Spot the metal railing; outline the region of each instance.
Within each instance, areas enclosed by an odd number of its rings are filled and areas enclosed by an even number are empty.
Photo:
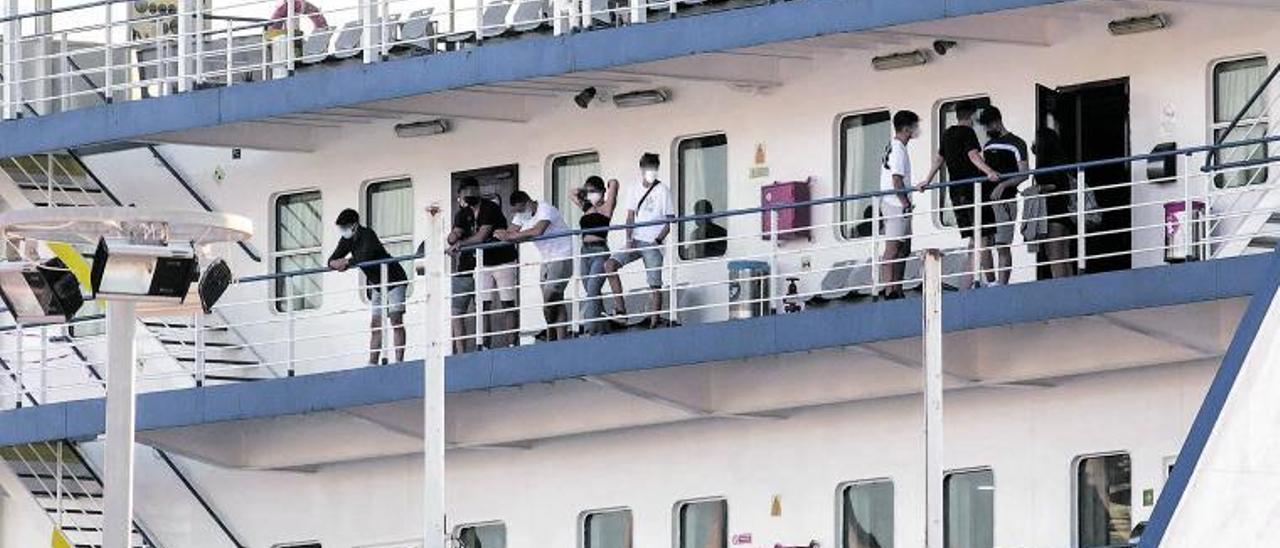
[[[101,94],[110,101],[131,100],[183,92],[210,86],[225,86],[290,76],[296,69],[335,60],[358,59],[365,63],[379,62],[393,56],[431,53],[530,33],[564,34],[603,26],[644,23],[653,15],[667,16],[682,11],[724,8],[752,0],[666,0],[659,2],[612,3],[601,0],[351,0],[323,2],[324,10],[305,0],[178,0],[137,5],[161,6],[158,12],[138,13],[135,3],[124,0],[98,0],[59,8],[18,13],[0,12],[4,118],[21,116],[23,102],[35,105],[42,113],[90,106],[93,102],[82,100]]]
[[[562,329],[568,337],[603,335],[594,325],[636,330],[645,318],[661,326],[796,312],[804,309],[867,300],[898,284],[910,291],[921,283],[915,255],[886,256],[887,244],[907,239],[885,234],[884,223],[911,222],[913,249],[940,248],[944,257],[944,283],[957,291],[968,289],[973,279],[1025,283],[1045,277],[1042,269],[1063,276],[1117,268],[1154,266],[1172,260],[1209,259],[1233,242],[1271,235],[1269,225],[1240,231],[1207,231],[1220,221],[1269,214],[1280,206],[1229,207],[1243,194],[1273,194],[1275,183],[1220,189],[1212,183],[1216,175],[1280,164],[1280,159],[1269,158],[1202,171],[1193,167],[1198,156],[1228,148],[1280,141],[1280,135],[1237,142],[1038,169],[1007,177],[1030,176],[1020,196],[975,201],[974,207],[1014,205],[1021,215],[996,222],[998,229],[1016,228],[1014,238],[976,247],[997,256],[994,265],[975,261],[955,228],[937,227],[930,220],[939,210],[896,213],[879,207],[886,197],[911,196],[981,183],[975,180],[956,181],[903,192],[882,191],[562,233],[533,239],[565,238],[572,242],[572,272],[563,295],[544,300],[537,270],[544,264],[532,249],[522,250],[521,262],[484,266],[484,254],[505,243],[488,243],[462,249],[477,254],[477,268],[471,272],[447,272],[442,214],[432,215],[427,255],[398,257],[357,265],[379,271],[379,284],[365,283],[353,272],[337,273],[325,267],[240,277],[214,309],[237,322],[209,325],[200,313],[191,317],[191,342],[196,358],[185,365],[162,348],[141,347],[139,382],[143,391],[214,382],[218,377],[269,378],[271,369],[291,376],[423,357],[431,344],[447,338],[457,352],[535,342]],[[103,367],[105,336],[67,337],[69,328],[102,321],[90,318],[70,325],[0,330],[0,358],[10,370],[0,377],[0,405],[11,405],[22,395],[40,403],[102,395],[102,382],[85,376],[86,365]],[[612,234],[614,246],[627,229],[670,224],[672,236],[654,248],[666,257],[665,265],[649,265],[663,283],[646,284],[647,269],[632,265],[618,271],[624,291],[589,294],[583,282],[599,281],[601,274],[582,268],[583,260],[604,254],[581,250],[582,237]],[[1085,180],[1091,168],[1178,157],[1179,172],[1161,179],[1102,184]],[[520,270],[517,302],[510,308],[476,306],[474,296],[487,294],[452,281],[476,281],[502,267]],[[363,300],[369,292],[387,295],[390,271],[399,262],[409,273],[403,317],[406,338],[400,343],[390,327],[401,311],[383,298],[377,306]],[[788,227],[779,222],[785,210],[826,206],[869,213],[852,219]],[[245,342],[217,340],[229,328],[241,332],[263,358],[250,363],[205,359],[214,350],[249,346]],[[727,229],[725,236],[693,241],[689,227],[714,222]],[[626,311],[610,316],[587,315],[586,305],[599,302],[607,309],[618,296]],[[1037,211],[1028,200],[1059,199],[1086,206]],[[1029,191],[1054,177],[1076,183],[1036,195]],[[455,301],[469,305],[438,316],[428,311]],[[643,306],[656,290],[665,305],[655,310]],[[548,306],[568,309],[559,317],[543,315]],[[1068,252],[1052,255],[1043,250],[1058,244]],[[1166,205],[1185,214],[1167,219]],[[730,266],[751,268],[729,277]],[[978,214],[976,231],[983,233],[983,215]],[[1042,224],[1067,227],[1049,233]],[[1169,231],[1189,237],[1166,238]],[[1023,249],[1033,243],[1040,253]],[[1110,199],[1123,193],[1129,200]]]

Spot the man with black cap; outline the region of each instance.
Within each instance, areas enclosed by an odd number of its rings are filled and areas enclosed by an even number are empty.
[[[328,265],[332,270],[345,271],[353,264],[358,265],[364,274],[367,285],[366,292],[372,307],[370,351],[370,364],[379,364],[382,347],[382,313],[384,308],[393,332],[396,362],[404,362],[406,338],[403,320],[407,287],[407,275],[399,262],[391,262],[369,265],[364,263],[392,258],[374,230],[360,224],[358,212],[345,208],[338,216],[336,222],[341,236],[337,247],[329,258]],[[382,278],[384,270],[388,276],[384,286]],[[386,357],[384,353],[381,363],[385,363]]]
[[[626,228],[626,247],[612,255],[605,263],[604,268],[614,296],[615,306],[614,315],[625,317],[626,308],[621,280],[617,273],[620,268],[637,260],[643,260],[650,296],[652,316],[650,326],[657,327],[661,321],[662,301],[662,271],[664,260],[662,244],[670,231],[669,223]],[[638,163],[642,173],[642,185],[628,189],[624,203],[627,210],[626,224],[647,223],[673,218],[675,214],[670,188],[656,177],[660,163],[657,153],[644,153]]]

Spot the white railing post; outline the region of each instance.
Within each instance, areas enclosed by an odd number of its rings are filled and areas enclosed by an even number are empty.
[[[362,58],[364,63],[373,63],[375,60],[373,35],[374,29],[372,25],[375,20],[376,6],[372,3],[376,0],[359,0],[358,5],[359,15],[358,19],[361,27],[361,38]]]
[[[39,361],[40,367],[39,371],[40,393],[39,404],[48,403],[48,333],[47,326],[40,326],[40,356]]]
[[[104,41],[104,61],[103,65],[104,77],[103,92],[106,98],[107,103],[113,102],[114,98],[114,57],[113,34],[114,21],[113,20],[113,11],[114,3],[107,3],[104,7],[105,12]]]
[[[60,99],[58,103],[60,112],[70,110],[72,94],[74,86],[74,80],[70,74],[71,70],[70,53],[68,47],[68,33],[62,32],[60,39],[60,50],[59,61],[61,78],[59,82],[60,94]]]
[[[194,68],[195,86],[203,85],[206,81],[204,71],[204,44],[206,36],[204,13],[205,6],[202,0],[195,0],[201,3],[195,5],[194,22],[195,29],[194,34]]]
[[[427,242],[423,259],[428,277],[438,276],[435,298],[431,299],[431,291],[426,291],[424,331],[428,338],[428,355],[424,361],[423,423],[424,473],[423,482],[424,504],[424,537],[423,548],[446,548],[445,447],[445,371],[446,359],[452,351],[451,308],[451,279],[448,267],[449,258],[445,251],[446,245],[440,212],[432,209],[431,232],[437,242]]]
[[[553,34],[557,36],[564,34],[566,30],[565,16],[567,11],[565,7],[566,3],[565,0],[552,0],[551,5],[551,13],[553,30]]]
[[[585,30],[591,28],[593,21],[592,0],[570,0],[572,7],[572,13],[576,16],[580,16],[580,20],[577,24]]]
[[[1077,168],[1076,196],[1076,210],[1077,215],[1076,222],[1076,244],[1077,266],[1078,274],[1085,273],[1087,263],[1086,256],[1086,234],[1087,230],[1086,223],[1086,176],[1084,168]]]
[[[57,494],[56,499],[57,519],[55,521],[60,530],[65,524],[65,507],[63,499],[63,471],[65,466],[63,452],[65,444],[61,442],[57,444],[55,478]]]
[[[207,354],[205,317],[202,312],[198,311],[194,313],[193,324],[194,357],[195,361],[195,382],[197,387],[203,386],[206,380],[207,368]]]
[[[295,297],[290,295],[287,301],[287,313],[286,317],[287,339],[287,377],[294,377],[296,373],[296,310]]]
[[[475,38],[478,45],[483,39],[483,12],[484,0],[475,0],[474,4]]]
[[[15,330],[16,337],[15,376],[17,387],[17,407],[22,408],[24,404],[23,399],[25,392],[25,380],[24,371],[25,367],[24,344],[24,331],[21,325],[18,325]]]
[[[678,277],[679,247],[677,243],[679,239],[679,223],[673,223],[676,230],[670,231],[665,241],[666,260],[664,262],[668,267],[667,308],[668,321],[673,325],[678,323],[678,290],[677,285]],[[655,315],[661,312],[654,311]]]
[[[581,321],[581,307],[583,300],[583,287],[588,280],[589,272],[583,272],[581,267],[583,262],[582,247],[582,235],[576,233],[570,237],[572,267],[572,275],[570,279],[570,290],[561,298],[569,300],[563,306],[567,309],[570,326],[570,336],[574,337],[579,333]]]
[[[942,285],[942,253],[937,249],[927,249],[923,255],[922,269],[924,274],[923,327],[925,406],[925,475],[926,529],[925,548],[940,548],[944,547],[943,468],[943,388]]]
[[[392,363],[391,358],[387,357],[388,350],[395,343],[388,343],[389,321],[388,307],[390,303],[390,299],[388,281],[388,263],[379,264],[381,278],[379,284],[379,290],[381,298],[378,312],[380,329],[379,334],[379,345],[380,351],[379,355],[383,363]]]
[[[973,273],[971,286],[984,286],[986,274],[983,270],[982,263],[985,247],[982,203],[985,197],[982,183],[973,183],[973,193],[974,197],[973,210],[973,230],[972,234],[973,240],[973,252],[971,269]],[[994,267],[996,259],[993,254],[992,263]]]
[[[189,60],[191,53],[191,44],[192,30],[191,26],[195,0],[177,0],[177,52],[178,64],[177,68],[178,76],[177,89],[179,93],[190,91],[191,87],[191,67]]]
[[[380,0],[379,26],[380,30],[379,39],[379,56],[378,60],[385,60],[389,57],[391,49],[392,33],[392,29],[390,25],[390,0]]]
[[[630,24],[646,23],[648,0],[635,0],[630,2],[629,21]]]
[[[880,265],[879,236],[881,228],[880,225],[880,208],[882,197],[877,196],[872,199],[871,233],[870,237],[871,241],[871,258],[869,262],[871,273],[871,295],[873,298],[878,297],[880,281]]]
[[[1189,173],[1185,173],[1180,177],[1182,178],[1183,202],[1183,218],[1181,230],[1183,230],[1186,237],[1183,240],[1186,246],[1186,250],[1179,250],[1185,252],[1184,256],[1189,260],[1193,257],[1192,252],[1197,243],[1192,241],[1195,234],[1195,228],[1196,222],[1194,217],[1192,208],[1191,183]],[[1169,230],[1166,226],[1165,231]]]
[[[233,26],[231,21],[226,21],[224,54],[225,66],[224,70],[225,74],[225,85],[229,87],[233,85],[233,78],[234,74],[233,69],[234,58],[233,51],[234,47],[233,32]]]
[[[780,312],[782,308],[776,300],[778,293],[778,283],[780,279],[779,253],[780,249],[779,224],[780,215],[777,208],[771,208],[768,212],[770,220],[770,232],[769,236],[770,242],[769,275],[766,280],[768,284],[768,294],[763,296],[767,298],[768,307],[764,311],[767,315],[770,307],[775,311]]]
[[[0,14],[6,17],[16,17],[5,22],[0,30],[3,35],[3,118],[8,119],[18,118],[21,114],[21,107],[23,100],[21,94],[21,20],[16,18],[19,11],[18,0],[4,0],[0,5]]]
[[[296,6],[296,0],[287,0],[286,3],[285,40],[286,40],[285,55],[286,70],[290,75],[294,72],[296,62],[294,45],[297,33]]]
[[[474,324],[475,342],[475,347],[477,351],[484,346],[485,321],[484,304],[483,299],[487,296],[481,289],[482,272],[484,268],[484,254],[485,250],[482,248],[475,250],[475,263],[473,271],[473,295],[475,326]],[[496,286],[493,293],[497,293]]]
[[[153,43],[156,57],[154,68],[154,79],[158,80],[156,96],[163,96],[168,94],[167,78],[168,60],[167,42],[164,35],[163,19],[157,18],[152,22],[154,36]],[[144,90],[147,86],[144,83]]]

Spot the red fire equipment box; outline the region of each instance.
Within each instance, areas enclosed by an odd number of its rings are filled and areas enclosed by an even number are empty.
[[[761,187],[761,206],[765,207],[806,202],[810,201],[810,180],[778,182]],[[778,221],[778,240],[810,239],[811,209],[808,205],[776,209]],[[771,211],[764,211],[762,215],[762,229],[763,239],[769,240],[771,231]]]

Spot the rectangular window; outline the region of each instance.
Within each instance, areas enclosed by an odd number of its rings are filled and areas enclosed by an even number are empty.
[[[994,548],[994,499],[995,489],[993,472],[989,469],[948,473],[944,480],[944,534],[948,548]]]
[[[630,510],[624,509],[618,510],[596,511],[584,513],[581,520],[581,528],[582,548],[632,548],[632,515]]]
[[[727,502],[723,499],[716,499],[677,503],[677,548],[728,548]]]
[[[487,523],[461,526],[457,530],[457,541],[461,548],[506,548],[506,533],[505,524],[501,522],[491,522]]]
[[[574,206],[570,194],[583,186],[587,178],[600,173],[600,161],[598,153],[590,152],[555,156],[550,163],[550,187],[547,194],[550,198],[553,205],[565,215],[565,219],[571,228],[576,228],[583,211]]]
[[[1269,119],[1264,109],[1269,100],[1264,96],[1252,104],[1235,128],[1228,131],[1233,120],[1245,107],[1249,100],[1262,85],[1268,75],[1268,62],[1265,56],[1218,62],[1212,67],[1212,119],[1213,137],[1215,141],[1221,140],[1225,143],[1262,138],[1268,135]],[[1226,188],[1265,183],[1269,174],[1266,166],[1221,173],[1214,178],[1217,188]],[[1268,146],[1263,144],[1225,149],[1217,153],[1217,163],[1226,164],[1268,158]]]
[[[846,483],[840,489],[841,511],[841,548],[865,548],[869,547],[894,548],[894,491],[893,482],[886,480]]]
[[[417,249],[413,242],[414,222],[413,193],[412,181],[406,178],[374,182],[367,185],[365,191],[365,224],[376,232],[390,255],[397,257],[411,254]],[[410,277],[414,271],[412,261],[406,261],[402,266]]]
[[[727,137],[723,133],[679,140],[677,145],[678,201],[678,216],[709,213],[726,209],[728,202],[728,182]],[[679,252],[681,259],[690,260],[725,256],[727,249],[727,230],[724,226],[726,219],[714,219],[704,223],[681,223],[678,228],[679,242],[691,242],[686,246],[680,246]]]
[[[275,200],[274,252],[273,267],[276,274],[316,268],[323,266],[322,233],[322,200],[319,190],[279,195]],[[321,305],[322,274],[309,274],[277,279],[275,283],[275,309],[281,312],[314,309]]]
[[[878,191],[883,155],[893,135],[890,112],[886,110],[842,116],[839,125],[839,195],[846,196]],[[869,237],[872,233],[872,200],[849,200],[836,205],[839,211],[840,233],[843,238],[856,238]]]
[[[975,124],[984,109],[990,106],[991,102],[989,97],[984,96],[944,101],[939,105],[937,117],[938,125],[935,137],[934,153],[941,149],[941,139],[946,129],[957,124],[958,120],[956,110],[961,103],[968,102],[974,103],[978,108],[974,116]],[[942,188],[933,191],[933,202],[935,206],[936,220],[940,226],[949,227],[956,227],[956,221],[948,189]],[[939,182],[946,182],[950,180],[945,163],[939,174]],[[976,129],[980,145],[984,146],[988,140],[986,133]]]
[[[1077,547],[1082,548],[1127,545],[1132,527],[1131,462],[1127,454],[1110,455],[1081,458],[1076,464],[1077,530]]]

